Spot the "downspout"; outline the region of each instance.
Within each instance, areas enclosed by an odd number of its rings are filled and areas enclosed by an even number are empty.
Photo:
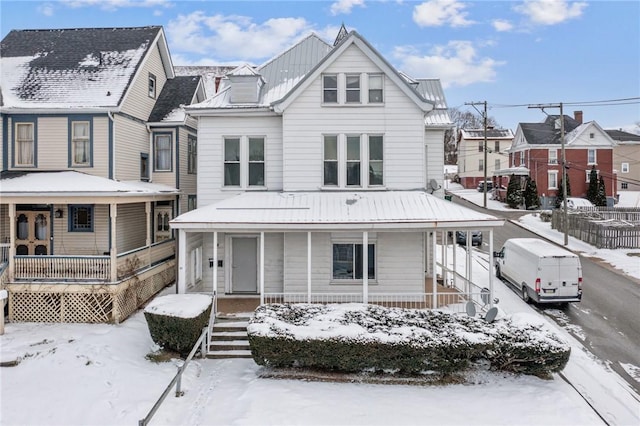
[[[146,125],[147,130],[149,134],[149,138],[148,159],[148,168],[149,182],[153,182],[153,172],[154,168],[152,162],[153,164],[152,151],[153,153],[152,147],[153,149],[153,133],[148,123]]]
[[[116,151],[115,146],[116,146],[115,139],[115,119],[113,111],[106,111],[110,121],[109,124],[109,159],[109,179],[115,179],[115,166],[116,160],[115,155]]]

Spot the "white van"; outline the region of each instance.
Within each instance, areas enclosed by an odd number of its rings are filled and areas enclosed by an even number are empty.
[[[539,303],[557,303],[580,302],[582,295],[582,270],[579,257],[570,251],[538,238],[514,238],[506,241],[501,250],[493,253],[497,277],[510,283],[520,290],[522,298],[528,303],[532,301]]]

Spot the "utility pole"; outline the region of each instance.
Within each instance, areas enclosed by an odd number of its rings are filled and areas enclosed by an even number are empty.
[[[472,102],[466,103],[464,104],[473,106],[476,111],[482,115],[483,119],[484,136],[483,149],[483,206],[486,210],[487,206],[487,167],[488,169],[487,160],[487,101]],[[483,105],[484,107],[483,112],[480,112],[475,106],[477,105]]]
[[[560,130],[561,152],[562,159],[561,163],[562,169],[562,183],[563,203],[564,245],[568,246],[568,225],[567,202],[567,188],[566,169],[565,142],[564,120],[563,107],[563,102],[556,104],[543,104],[529,105],[528,108],[539,108],[544,112],[544,108],[559,108],[560,114]]]

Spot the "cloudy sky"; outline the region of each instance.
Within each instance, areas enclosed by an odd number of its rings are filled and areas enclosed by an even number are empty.
[[[584,111],[584,121],[594,120],[604,128],[640,130],[640,80],[640,1],[576,1],[554,0],[464,2],[455,0],[409,1],[405,0],[267,1],[95,0],[19,1],[0,0],[0,35],[2,39],[11,29],[34,29],[163,25],[175,65],[261,64],[313,31],[332,44],[341,24],[360,33],[396,68],[414,77],[441,78],[450,107],[474,111],[465,103],[487,101],[490,115],[503,127],[515,130],[519,122],[540,122],[546,114],[558,114],[559,108],[537,109],[528,107],[534,104],[563,104],[565,114],[572,115],[575,110]]]

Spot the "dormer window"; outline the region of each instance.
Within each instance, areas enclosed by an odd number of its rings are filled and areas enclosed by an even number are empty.
[[[156,97],[156,76],[150,73],[149,75],[148,86],[148,96],[151,98],[155,99]]]

